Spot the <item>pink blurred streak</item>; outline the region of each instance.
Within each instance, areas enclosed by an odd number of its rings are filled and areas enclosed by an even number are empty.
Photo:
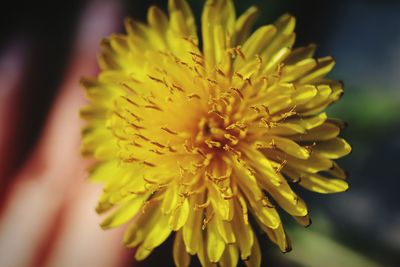
[[[94,209],[100,190],[86,181],[85,164],[79,155],[80,129],[82,124],[77,113],[84,102],[83,92],[78,83],[81,76],[93,76],[96,71],[96,55],[100,40],[114,30],[120,20],[118,1],[93,0],[89,2],[82,16],[73,54],[60,91],[54,103],[39,142],[25,165],[13,179],[14,183],[8,190],[6,202],[0,218],[0,262],[2,267],[53,266],[117,266],[125,266],[128,260],[127,251],[121,244],[121,230],[103,232],[98,225],[100,219]],[[24,57],[18,52],[7,52],[7,56],[12,58],[6,61],[12,67],[6,67],[14,74],[7,77],[8,88],[17,87],[21,76]],[[13,99],[9,89],[0,95],[0,103],[9,103],[1,107],[0,114],[10,114],[19,108],[16,103],[6,99]],[[11,130],[0,135],[0,152],[1,158],[7,157],[10,145],[4,146],[19,141],[13,139]],[[2,115],[1,120],[2,127],[9,127],[5,122],[12,119],[14,115]],[[19,119],[17,123],[23,123]]]

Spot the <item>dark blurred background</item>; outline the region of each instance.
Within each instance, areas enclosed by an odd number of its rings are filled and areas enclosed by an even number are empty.
[[[378,266],[393,267],[400,266],[400,176],[398,168],[400,160],[400,0],[340,1],[250,0],[246,1],[235,1],[238,15],[251,5],[257,5],[261,10],[257,25],[267,24],[272,22],[284,13],[289,12],[297,17],[297,45],[316,43],[318,47],[317,56],[331,55],[338,61],[330,77],[345,81],[345,95],[340,102],[329,108],[330,115],[346,120],[350,125],[342,134],[353,145],[353,153],[339,162],[349,173],[350,191],[334,195],[319,195],[297,188],[310,207],[314,225],[307,229],[295,224],[289,217],[283,216],[294,247],[293,252],[283,255],[266,238],[261,238],[264,262],[267,266],[342,267],[374,267]],[[7,166],[6,173],[12,174],[23,161],[37,139],[61,79],[72,49],[72,41],[76,32],[78,20],[85,1],[52,1],[47,4],[42,1],[3,1],[0,13],[0,54],[15,43],[24,46],[22,50],[29,57],[25,77],[20,82],[24,98],[18,116],[26,122],[18,126],[15,137],[20,139],[19,146],[13,149],[9,156],[15,159],[15,164]],[[123,16],[131,16],[140,20],[145,20],[147,8],[153,3],[165,8],[166,0],[153,0],[145,1],[121,0]],[[160,256],[164,267],[169,260],[172,267],[171,244],[167,244],[156,250],[148,261],[143,262],[140,266],[160,266]],[[190,0],[197,18],[201,15],[202,0]]]

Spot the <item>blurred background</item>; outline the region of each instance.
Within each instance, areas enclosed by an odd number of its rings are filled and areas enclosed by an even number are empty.
[[[319,195],[297,188],[310,207],[313,223],[311,227],[304,229],[287,216],[282,216],[293,244],[293,251],[284,255],[266,238],[260,238],[263,249],[263,263],[267,266],[298,267],[379,267],[400,267],[400,173],[398,169],[400,162],[400,1],[394,0],[311,1],[279,0],[236,0],[238,15],[251,5],[257,5],[261,10],[257,26],[270,23],[288,11],[297,17],[297,45],[318,44],[317,56],[333,56],[337,63],[329,77],[345,81],[345,96],[329,109],[329,114],[347,121],[349,125],[342,134],[353,145],[353,153],[338,162],[349,172],[350,190],[345,193],[330,195]],[[8,122],[0,124],[0,137],[8,136],[0,149],[0,202],[4,203],[15,175],[27,159],[42,133],[48,114],[64,80],[64,75],[74,50],[82,19],[91,1],[54,1],[46,5],[38,2],[8,1],[2,4],[0,24],[0,119]],[[151,0],[145,1],[122,0],[113,2],[115,18],[109,32],[122,31],[122,17],[129,16],[145,21],[147,8],[153,4],[166,8],[166,0]],[[134,266],[172,266],[171,240],[155,251],[149,259]],[[189,0],[198,19],[201,13],[202,0]],[[103,9],[96,15],[94,10],[92,16],[97,17],[90,29],[102,26]],[[21,73],[13,83],[4,83],[16,72]],[[97,46],[86,51],[96,52]]]

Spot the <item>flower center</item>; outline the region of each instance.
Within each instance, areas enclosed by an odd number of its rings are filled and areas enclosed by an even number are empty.
[[[243,139],[246,135],[246,128],[243,124],[236,122],[237,123],[232,123],[230,118],[223,115],[225,114],[211,112],[206,114],[199,120],[198,124],[197,131],[194,142],[194,146],[201,150],[205,154],[213,154],[215,157],[215,154],[227,153],[238,153],[237,148],[240,144],[241,139]]]

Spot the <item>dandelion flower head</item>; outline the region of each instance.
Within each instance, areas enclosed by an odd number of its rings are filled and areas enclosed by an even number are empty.
[[[276,243],[282,251],[290,251],[290,243],[276,208],[280,207],[305,227],[311,222],[305,202],[291,189],[298,186],[320,193],[335,193],[348,189],[345,173],[333,160],[348,154],[352,148],[338,135],[344,123],[327,117],[325,109],[340,98],[343,92],[342,83],[325,77],[335,64],[331,57],[313,58],[315,45],[293,48],[295,40],[295,18],[285,14],[273,24],[264,26],[252,32],[253,23],[257,15],[257,8],[251,7],[237,18],[232,0],[206,0],[201,19],[201,38],[199,38],[193,13],[185,0],[168,0],[168,15],[153,5],[148,11],[147,24],[128,19],[124,22],[127,34],[114,34],[102,41],[99,59],[100,72],[97,77],[81,79],[90,103],[80,111],[87,123],[83,130],[82,153],[95,157],[96,163],[91,172],[91,179],[102,183],[105,187],[96,209],[100,213],[108,213],[101,225],[105,229],[127,224],[124,240],[126,247],[136,247],[135,258],[142,261],[170,236],[174,235],[173,255],[176,266],[188,266],[192,255],[196,255],[202,266],[236,266],[240,258],[249,266],[261,266],[261,255],[255,229],[262,229],[272,242]]]

